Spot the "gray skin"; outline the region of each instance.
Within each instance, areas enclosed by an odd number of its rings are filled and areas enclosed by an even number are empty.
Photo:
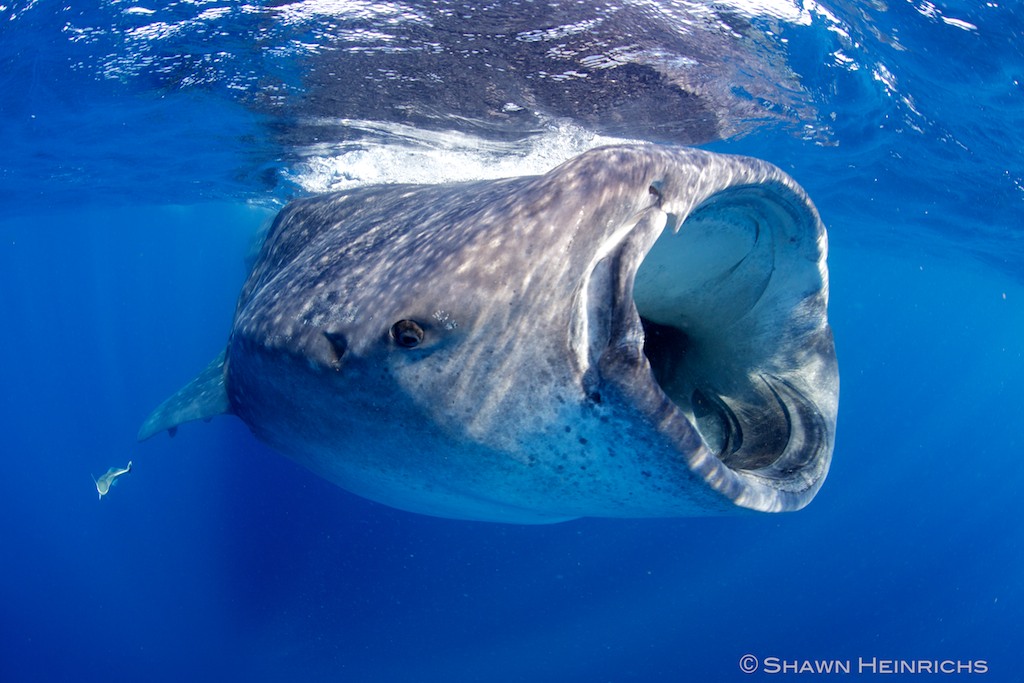
[[[105,473],[98,478],[94,477],[94,481],[98,494],[100,500],[102,500],[103,496],[108,494],[111,489],[117,482],[120,477],[132,471],[132,463],[130,460],[125,468],[112,467]]]
[[[591,150],[542,176],[449,185],[376,186],[293,201],[278,215],[240,297],[226,351],[191,383],[159,407],[140,429],[140,440],[185,421],[230,412],[246,422],[258,438],[347,490],[394,507],[443,517],[523,523],[553,522],[583,516],[644,517],[710,514],[746,508],[764,511],[798,510],[812,499],[826,476],[833,448],[838,399],[838,370],[827,315],[827,242],[824,227],[804,191],[781,170],[765,162],[683,148],[623,146]]]

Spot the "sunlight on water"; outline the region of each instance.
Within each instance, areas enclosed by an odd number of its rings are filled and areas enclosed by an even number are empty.
[[[457,133],[423,133],[412,128],[394,124],[370,125],[348,121],[347,126],[373,131],[382,141],[374,145],[361,144],[351,151],[330,152],[320,155],[311,152],[303,161],[287,171],[287,177],[308,192],[323,192],[376,183],[416,183],[451,182],[542,174],[566,160],[594,147],[630,141],[595,134],[569,122],[553,123],[544,134],[532,137],[525,143],[505,143]]]

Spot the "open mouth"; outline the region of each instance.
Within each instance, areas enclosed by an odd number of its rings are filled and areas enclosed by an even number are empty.
[[[793,494],[786,507],[800,507],[811,499],[826,475],[833,445],[838,379],[832,336],[826,320],[827,294],[823,233],[816,214],[805,199],[781,183],[734,187],[717,193],[696,207],[675,230],[672,217],[636,267],[631,296],[643,330],[643,351],[657,385],[699,433],[708,450],[743,482]]]

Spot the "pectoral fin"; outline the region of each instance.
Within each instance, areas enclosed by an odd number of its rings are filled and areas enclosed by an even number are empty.
[[[185,422],[201,419],[207,420],[216,415],[230,413],[230,404],[225,385],[225,372],[226,350],[220,353],[198,376],[177,392],[166,400],[145,420],[138,434],[138,441],[147,439],[160,431],[167,430],[173,436],[177,426]]]

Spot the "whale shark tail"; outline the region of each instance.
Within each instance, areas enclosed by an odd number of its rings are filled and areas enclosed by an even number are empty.
[[[231,413],[230,403],[225,386],[225,370],[226,350],[220,353],[199,375],[155,409],[141,426],[137,439],[142,441],[165,429],[173,436],[178,426],[183,423],[200,419],[207,420],[216,415]]]

